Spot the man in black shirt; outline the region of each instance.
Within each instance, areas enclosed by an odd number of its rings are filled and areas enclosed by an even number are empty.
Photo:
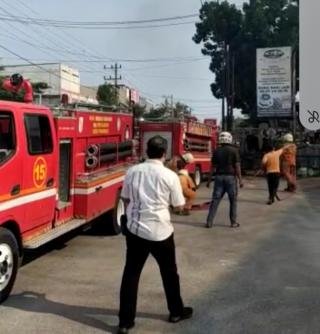
[[[241,174],[240,157],[238,149],[232,146],[232,135],[228,132],[221,132],[219,136],[219,142],[220,146],[214,153],[212,159],[212,171],[207,184],[209,188],[213,172],[215,175],[215,183],[206,223],[206,228],[211,228],[220,202],[226,192],[228,195],[230,206],[230,217],[231,227],[239,227],[240,225],[237,221],[237,189],[238,191],[237,181],[238,179],[240,187],[243,187]]]

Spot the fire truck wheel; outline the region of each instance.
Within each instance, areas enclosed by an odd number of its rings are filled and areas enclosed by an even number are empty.
[[[121,231],[121,224],[120,220],[121,216],[125,213],[125,208],[123,200],[120,197],[120,192],[119,194],[116,207],[115,208],[113,211],[113,234],[119,234]]]
[[[194,180],[196,187],[199,187],[201,183],[202,179],[202,175],[201,170],[199,166],[196,166],[194,174]]]
[[[0,227],[0,303],[7,299],[12,289],[17,274],[19,263],[19,249],[17,241],[15,237],[12,232],[7,229]]]

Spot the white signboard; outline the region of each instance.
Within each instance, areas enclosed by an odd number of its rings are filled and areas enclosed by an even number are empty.
[[[292,116],[292,90],[291,51],[291,47],[281,47],[277,48],[271,48],[257,49],[257,111],[258,117],[288,117]]]
[[[320,0],[301,0],[300,3],[300,95],[300,106],[299,113],[301,122],[304,127],[310,130],[316,130],[320,129],[320,63],[320,45],[319,40],[320,22],[319,18],[320,8]]]

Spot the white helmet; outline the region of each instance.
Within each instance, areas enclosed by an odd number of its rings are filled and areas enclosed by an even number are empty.
[[[232,133],[226,132],[221,132],[219,135],[219,144],[232,144],[233,138],[231,134]]]
[[[192,154],[190,153],[186,153],[181,156],[185,163],[192,163],[194,162],[194,158]]]
[[[293,135],[290,133],[288,133],[284,135],[283,140],[288,143],[293,143],[294,139],[293,140]]]

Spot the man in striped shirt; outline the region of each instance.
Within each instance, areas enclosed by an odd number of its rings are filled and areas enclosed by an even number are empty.
[[[193,312],[192,307],[184,307],[180,292],[180,285],[175,256],[175,248],[173,232],[173,227],[171,223],[169,209],[170,205],[179,211],[183,208],[185,201],[178,176],[163,165],[167,148],[167,143],[165,139],[157,135],[147,142],[147,154],[149,159],[144,162],[129,169],[125,178],[121,195],[126,204],[127,224],[127,231],[126,236],[127,248],[126,263],[123,275],[120,294],[119,328],[118,334],[128,333],[129,329],[133,327],[136,313],[137,294],[140,275],[146,260],[151,253],[159,265],[170,314],[169,322],[177,322],[191,317]]]

